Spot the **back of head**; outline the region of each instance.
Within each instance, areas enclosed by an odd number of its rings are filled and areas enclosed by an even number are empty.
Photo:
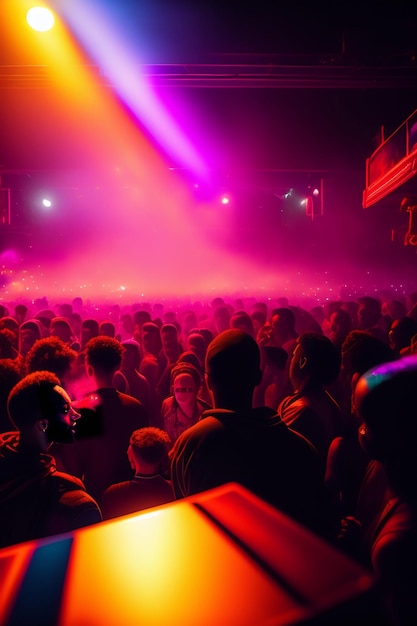
[[[93,338],[88,341],[85,347],[85,353],[86,363],[98,372],[110,374],[118,369],[121,363],[123,351],[123,347],[119,341],[110,337],[99,336]]]
[[[226,305],[222,304],[224,305],[219,305],[213,309],[213,319],[215,326],[217,332],[219,333],[229,328],[230,326],[230,319],[231,315],[229,310]]]
[[[208,346],[213,339],[214,338],[214,334],[213,333],[210,329],[206,328],[201,328],[200,327],[199,332],[204,339],[206,343],[206,346]]]
[[[45,309],[40,311],[35,315],[35,319],[39,320],[44,328],[49,329],[53,318],[56,317],[53,311],[48,309]]]
[[[9,394],[12,388],[18,383],[22,376],[14,360],[6,359],[0,359],[0,433],[9,431],[12,427],[8,416],[7,407],[7,402]]]
[[[57,336],[63,340],[68,342],[72,340],[73,336],[73,331],[71,326],[67,318],[61,317],[56,317],[51,320],[49,330],[51,335]]]
[[[99,324],[97,320],[93,318],[87,318],[82,321],[81,326],[80,334],[81,342],[81,347],[84,348],[88,342],[90,340],[95,337],[99,336]]]
[[[137,361],[139,366],[140,363],[141,357],[141,350],[140,345],[136,340],[132,339],[128,339],[121,342],[121,344],[125,352],[131,352],[134,357]]]
[[[51,336],[36,341],[25,357],[27,372],[30,373],[37,371],[47,371],[52,372],[62,380],[70,369],[71,365],[77,359],[77,353],[61,340],[57,337]]]
[[[179,330],[177,325],[173,323],[164,323],[161,328],[160,330],[161,336],[168,336],[168,335],[174,338],[177,338]]]
[[[97,337],[99,330],[99,324],[97,320],[93,318],[88,318],[83,320],[81,325],[82,329],[84,329],[90,331],[90,333],[95,333]]]
[[[171,446],[171,441],[167,432],[155,427],[144,427],[133,432],[129,442],[134,454],[139,456],[144,461],[149,464],[157,465],[164,461]]]
[[[261,351],[262,352],[265,365],[270,366],[278,370],[284,371],[288,359],[288,355],[286,351],[282,348],[275,346],[264,345],[266,346],[262,346]]]
[[[366,331],[358,330],[353,330],[348,334],[343,342],[341,350],[342,352],[342,361],[343,367],[349,377],[356,373],[363,374],[371,368],[379,364],[394,360],[395,356],[392,350],[387,344],[370,333]]]
[[[0,328],[6,328],[12,331],[16,334],[18,333],[19,329],[19,322],[14,318],[10,316],[6,316],[1,318],[0,319]]]
[[[341,327],[347,332],[351,331],[352,321],[350,316],[344,309],[340,308],[338,310],[333,312],[330,317],[330,323],[334,322]]]
[[[145,322],[142,327],[142,332],[144,335],[147,334],[152,334],[158,336],[160,336],[160,329],[158,325],[153,322],[149,321],[151,322]]]
[[[237,311],[230,317],[230,327],[242,330],[247,333],[254,337],[255,333],[252,319],[248,313],[244,311]]]
[[[196,354],[190,350],[191,351],[185,351],[181,353],[178,359],[178,363],[186,363],[190,364],[194,367],[199,371],[200,371],[201,367],[200,362]]]
[[[340,353],[331,340],[323,335],[314,333],[302,333],[299,337],[297,342],[302,346],[303,352],[306,362],[309,378],[320,385],[328,385],[335,381],[340,372],[341,362],[341,358]]]
[[[149,311],[145,310],[138,310],[133,313],[133,323],[136,325],[140,326],[140,327],[144,325],[144,324],[152,321],[151,313]]]
[[[254,388],[260,381],[260,351],[257,343],[249,334],[237,329],[229,329],[221,333],[215,337],[208,347],[206,357],[206,371],[213,384],[219,388],[235,388],[243,386]]]
[[[0,359],[15,359],[18,355],[16,347],[17,338],[15,334],[10,330],[6,328],[0,329]]]
[[[11,391],[8,398],[8,410],[9,416],[12,422],[19,431],[26,427],[30,427],[39,419],[41,414],[49,411],[54,408],[51,402],[51,398],[52,392],[56,386],[61,384],[57,376],[51,372],[39,371],[27,375],[14,386]]]
[[[146,322],[142,328],[142,346],[145,353],[151,353],[157,356],[162,348],[162,345],[160,329],[154,322]]]
[[[107,336],[113,338],[116,336],[116,328],[115,324],[111,321],[110,320],[106,320],[99,323],[99,335]]]
[[[16,305],[14,311],[15,309],[15,314],[17,318],[23,322],[29,310],[27,306],[21,303]]]
[[[37,338],[41,338],[43,333],[42,326],[38,319],[32,319],[24,322],[20,325],[20,332],[27,330],[29,330],[33,332],[37,337]]]
[[[415,471],[409,476],[410,464],[416,470],[417,460],[416,448],[417,436],[417,356],[409,356],[398,360],[380,365],[366,372],[359,380],[355,390],[355,404],[359,414],[364,423],[364,427],[359,430],[361,440],[371,456],[388,465],[389,470],[394,470],[390,477],[396,480],[400,477],[401,486],[409,485],[415,493]]]

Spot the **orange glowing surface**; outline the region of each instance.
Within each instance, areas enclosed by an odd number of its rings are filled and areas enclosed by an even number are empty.
[[[274,623],[287,623],[301,613],[298,603],[275,584],[256,564],[248,562],[247,556],[213,526],[208,525],[199,511],[185,501],[148,513],[88,529],[77,535],[74,542],[64,594],[60,626],[116,624],[164,625],[168,624],[249,625],[268,623],[274,617]]]
[[[277,626],[315,622],[331,610],[336,622],[350,608],[349,616],[372,619],[370,596],[374,586],[373,578],[368,572],[238,485],[232,484],[138,514],[101,523],[63,535],[0,550],[0,573],[2,580],[0,619],[2,626],[31,623],[48,624],[52,626],[156,625]],[[50,590],[49,602],[44,602],[43,585]]]
[[[0,624],[5,624],[11,607],[14,601],[27,569],[31,557],[36,546],[36,542],[31,542],[20,546],[15,546],[2,550],[0,554],[0,579],[1,583],[0,602]]]

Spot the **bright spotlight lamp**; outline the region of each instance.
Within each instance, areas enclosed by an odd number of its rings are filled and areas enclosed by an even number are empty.
[[[46,32],[50,30],[54,25],[54,16],[52,12],[45,7],[33,7],[29,9],[26,15],[26,19],[30,27],[35,30],[39,32]]]

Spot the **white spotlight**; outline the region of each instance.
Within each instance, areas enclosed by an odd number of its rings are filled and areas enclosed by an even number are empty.
[[[43,198],[42,201],[42,206],[46,208],[51,208],[52,206],[52,202],[51,200],[47,198]]]
[[[39,32],[45,32],[51,29],[54,25],[54,18],[53,14],[49,9],[42,7],[33,7],[29,9],[26,15],[26,19],[30,27],[35,30]]]

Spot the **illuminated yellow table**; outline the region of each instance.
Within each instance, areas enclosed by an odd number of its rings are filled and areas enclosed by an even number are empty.
[[[48,625],[71,626],[137,626],[141,625],[160,626],[252,626],[322,622],[325,617],[332,623],[341,616],[361,616],[372,607],[373,580],[369,573],[239,486],[231,484],[184,500],[56,537],[7,548],[0,551],[0,624],[5,626]]]

